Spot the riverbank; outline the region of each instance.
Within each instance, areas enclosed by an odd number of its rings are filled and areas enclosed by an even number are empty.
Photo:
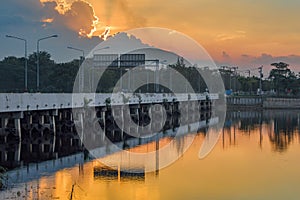
[[[291,98],[275,97],[271,97],[251,96],[231,96],[226,98],[227,106],[228,108],[237,109],[249,108],[256,109],[300,109],[300,98]]]

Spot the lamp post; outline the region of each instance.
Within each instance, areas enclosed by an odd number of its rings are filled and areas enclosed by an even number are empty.
[[[57,35],[52,35],[50,36],[38,39],[37,42],[37,91],[39,91],[40,82],[39,78],[40,80],[40,70],[39,66],[40,68],[39,63],[39,52],[40,54],[39,49],[39,45],[40,41],[52,38],[55,38],[59,36]]]
[[[236,85],[237,79],[237,71],[238,67],[232,67],[234,71],[234,77],[235,75],[234,84],[234,91],[237,92],[237,83]]]
[[[158,72],[159,68],[159,60],[157,60],[159,59],[155,60],[156,65],[156,69],[155,73],[156,77],[156,90],[155,88],[157,94],[159,91],[159,76]]]
[[[70,49],[82,52],[82,57],[86,57],[85,56],[84,50],[76,48],[69,46],[66,48]]]
[[[82,55],[79,60],[79,79],[78,83],[79,91],[77,92],[83,92],[84,86],[84,71],[85,70],[81,69],[80,65],[81,66],[83,59],[84,61],[85,55],[84,50],[78,48],[74,48],[74,47],[69,46],[66,48],[73,50],[78,51],[82,53]]]
[[[104,47],[97,49],[93,50],[93,55],[95,51],[101,51],[99,50],[109,49],[111,47],[107,46],[105,47]]]
[[[260,77],[259,88],[259,94],[261,97],[262,93],[262,83],[263,73],[262,69],[263,71],[263,66],[262,66],[258,68],[259,70]]]
[[[23,38],[18,37],[10,35],[6,35],[7,38],[10,38],[19,40],[24,41],[25,45],[25,54],[24,52],[25,56],[25,67],[24,80],[25,92],[29,91],[28,90],[28,67],[27,52],[27,40]]]
[[[159,68],[159,64],[163,64],[167,62],[167,60],[159,61],[161,60],[157,59],[155,60],[156,66],[156,92],[160,92],[160,79]],[[172,78],[171,76],[170,78]],[[171,73],[171,70],[170,71]]]
[[[154,87],[155,92],[158,92],[159,88],[158,86],[159,82],[158,75],[159,63],[159,59],[148,59],[144,61],[147,62],[153,62],[150,64],[155,63],[155,70],[154,74],[155,88]],[[148,73],[147,71],[147,93],[149,88],[148,86],[149,82],[149,78]]]
[[[146,72],[146,84],[147,88],[146,89],[147,93],[149,93],[149,74],[147,70]],[[145,68],[145,70],[146,70],[146,69]]]
[[[94,88],[95,76],[93,72],[91,75],[91,70],[95,69],[95,64],[89,71],[89,77],[90,91],[92,92]],[[103,50],[111,48],[108,46],[106,46],[104,47],[93,50],[92,54],[93,56],[94,61],[95,59],[95,54],[94,52]],[[97,84],[95,89],[96,90],[97,88]]]

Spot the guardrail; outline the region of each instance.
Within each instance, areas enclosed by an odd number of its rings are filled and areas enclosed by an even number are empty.
[[[100,106],[104,106],[108,104],[115,105],[127,104],[150,103],[172,102],[173,101],[203,100],[208,99],[215,100],[219,98],[218,94],[163,94],[141,93],[133,94],[123,93],[105,94],[85,93],[63,94],[39,93],[0,93],[0,112],[16,112],[38,110],[50,110],[54,109],[77,108],[81,108],[87,106],[93,107]]]

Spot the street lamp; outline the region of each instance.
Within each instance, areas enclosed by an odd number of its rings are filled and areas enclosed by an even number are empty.
[[[93,55],[95,51],[104,50],[105,49],[109,49],[111,47],[107,46],[105,47],[104,47],[94,50],[93,53]]]
[[[155,92],[158,92],[159,90],[158,84],[159,84],[158,72],[159,66],[159,59],[150,59],[148,60],[148,59],[144,61],[147,62],[147,61],[150,62],[155,63],[155,70],[154,75],[155,89],[154,87]],[[147,75],[147,92],[149,88],[148,86],[149,82],[148,72]]]
[[[157,59],[155,60],[156,64],[156,68],[157,80],[157,91],[155,92],[160,92],[160,81],[159,68],[159,64],[163,64],[167,62],[167,60],[159,61],[159,59]]]
[[[69,46],[66,48],[70,49],[82,52],[82,56],[84,59],[85,55],[84,50],[76,48]]]
[[[7,38],[10,38],[24,41],[25,45],[25,75],[24,73],[25,79],[24,77],[25,92],[29,91],[28,90],[28,66],[27,62],[28,64],[27,57],[27,40],[23,38],[18,37],[10,35],[6,35]]]
[[[260,77],[259,88],[260,86],[259,92],[260,97],[262,94],[262,83],[263,73],[262,69],[263,71],[263,66],[262,66],[258,68],[259,70]]]
[[[77,92],[83,92],[84,86],[84,70],[80,67],[82,63],[81,61],[83,61],[85,57],[85,55],[84,50],[78,48],[74,48],[74,47],[69,46],[66,48],[73,50],[78,51],[82,53],[82,57],[79,60],[79,76],[80,74],[78,83],[79,91]]]
[[[44,40],[52,38],[56,38],[59,36],[57,35],[52,35],[50,36],[38,39],[37,42],[37,91],[39,91],[40,82],[39,78],[40,80],[39,73],[40,75],[39,62],[39,52],[40,54],[39,49],[39,44],[41,40]]]
[[[95,75],[93,72],[91,75],[91,70],[95,69],[95,66],[91,66],[93,67],[89,70],[89,77],[90,91],[92,92],[94,88],[95,76]],[[93,52],[98,51],[104,50],[107,49],[111,48],[108,46],[107,46],[93,50],[92,54],[94,61],[95,59],[95,53]]]

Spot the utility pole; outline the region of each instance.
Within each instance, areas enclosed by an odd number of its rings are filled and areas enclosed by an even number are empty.
[[[263,73],[262,68],[263,70],[263,66],[262,66],[257,69],[259,69],[260,79],[260,83],[259,87],[260,87],[259,91],[259,95],[262,95],[262,83]]]
[[[37,63],[37,87],[36,85],[37,92],[39,92],[40,86],[40,69],[39,56],[40,52],[39,49],[39,45],[40,41],[52,38],[56,38],[59,36],[57,35],[52,35],[50,36],[38,39],[37,42],[37,56],[36,54],[37,59],[36,63]]]
[[[155,60],[156,66],[156,72],[155,70],[156,79],[155,84],[156,82],[156,93],[159,93],[160,88],[159,85],[159,73],[158,75],[159,69],[159,60],[157,59]]]
[[[247,70],[248,76],[249,79],[250,77],[250,75],[251,71],[249,70]]]
[[[11,38],[19,40],[24,41],[25,45],[25,51],[24,55],[25,53],[24,59],[25,57],[25,65],[24,70],[25,68],[24,77],[24,91],[27,92],[28,92],[28,66],[27,51],[27,40],[23,38],[18,37],[10,35],[6,35],[7,38]]]
[[[251,81],[250,76],[251,71],[250,70],[246,70],[246,71],[248,74],[248,82],[247,80],[248,84],[250,81],[249,88],[249,95],[251,95],[252,87],[252,85]]]
[[[234,77],[234,92],[238,91],[237,90],[236,86],[237,78],[237,71],[238,67],[231,67],[231,69],[233,69],[235,79]]]
[[[76,48],[69,46],[66,48],[81,52],[82,54],[82,56],[80,56],[79,61],[79,78],[78,85],[79,89],[78,92],[83,92],[84,88],[84,70],[85,69],[81,68],[81,64],[82,64],[85,58],[85,55],[84,50]],[[91,91],[92,93],[92,88]]]
[[[235,77],[235,92],[237,92],[237,71],[238,67],[234,67]]]

